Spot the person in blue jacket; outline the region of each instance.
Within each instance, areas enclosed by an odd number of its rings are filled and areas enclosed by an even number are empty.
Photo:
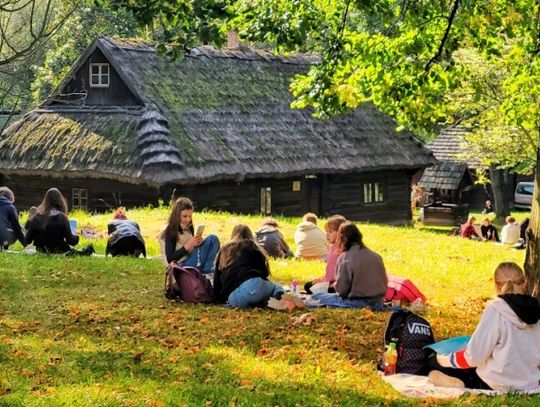
[[[15,197],[13,193],[9,188],[2,186],[0,189],[0,248],[4,249],[8,249],[9,246],[18,240],[23,246],[26,246],[26,240],[21,228],[19,221],[18,211],[14,205]]]

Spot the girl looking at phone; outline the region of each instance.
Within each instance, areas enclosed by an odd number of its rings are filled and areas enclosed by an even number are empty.
[[[182,266],[188,266],[195,267],[205,274],[212,273],[216,256],[220,246],[218,238],[214,235],[209,235],[204,238],[202,236],[204,230],[204,226],[198,228],[195,234],[192,220],[194,207],[192,202],[189,198],[183,197],[179,197],[173,205],[167,226],[160,235],[161,252],[164,260],[167,265],[172,262],[175,262]]]

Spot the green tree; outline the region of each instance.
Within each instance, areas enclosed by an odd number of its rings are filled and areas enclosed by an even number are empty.
[[[505,54],[507,76],[502,82],[503,98],[495,110],[501,117],[501,124],[511,129],[519,129],[531,139],[537,162],[540,157],[539,143],[540,133],[540,60],[540,3],[536,0],[293,0],[184,1],[157,0],[145,5],[132,0],[109,0],[113,5],[133,10],[142,21],[163,25],[166,32],[185,32],[174,37],[172,48],[182,50],[197,39],[200,16],[193,13],[195,4],[220,8],[220,18],[228,18],[228,27],[238,30],[241,36],[255,42],[273,45],[278,50],[316,50],[322,53],[321,63],[312,67],[306,75],[297,76],[291,86],[295,99],[294,106],[300,108],[311,106],[316,116],[323,117],[338,114],[368,102],[396,118],[399,123],[420,135],[428,136],[434,133],[439,123],[450,122],[455,118],[446,96],[456,91],[468,74],[467,67],[456,58],[456,51],[463,49],[472,49],[490,63]],[[530,291],[540,297],[540,165],[536,165],[536,185],[525,268],[530,280]],[[216,43],[220,42],[221,34],[216,36]]]
[[[507,180],[509,171],[525,174],[531,174],[534,170],[536,141],[529,131],[521,126],[514,123],[506,117],[503,107],[507,94],[506,82],[510,77],[508,58],[512,58],[506,51],[499,56],[492,55],[489,60],[485,58],[474,49],[465,48],[454,52],[453,59],[462,66],[466,73],[457,89],[446,96],[449,109],[461,126],[467,127],[470,131],[465,137],[468,157],[479,159],[485,167],[490,169],[491,182],[494,194],[497,217],[506,217],[509,213],[509,205],[505,192],[507,188]]]
[[[4,114],[9,116],[27,107],[30,101],[28,84],[32,76],[31,65],[39,61],[42,57],[46,43],[55,34],[72,12],[76,2],[65,1],[61,13],[58,9],[61,2],[57,0],[5,0],[0,3],[0,108]]]

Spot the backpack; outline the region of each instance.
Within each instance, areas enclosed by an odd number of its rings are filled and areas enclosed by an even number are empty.
[[[407,373],[419,375],[426,375],[428,372],[428,357],[431,352],[423,347],[435,343],[434,336],[429,322],[425,319],[409,311],[397,311],[391,314],[386,327],[384,335],[384,342],[386,346],[391,342],[395,342],[398,355],[396,370],[397,373]]]
[[[175,263],[171,263],[168,267],[165,273],[165,297],[169,299],[191,303],[210,303],[214,302],[212,283],[196,268],[187,266],[182,267]]]
[[[395,300],[406,301],[410,303],[414,302],[416,299],[420,298],[425,304],[426,298],[422,292],[413,284],[411,280],[394,276],[388,275],[388,282],[387,291],[385,297],[385,301],[390,301]]]

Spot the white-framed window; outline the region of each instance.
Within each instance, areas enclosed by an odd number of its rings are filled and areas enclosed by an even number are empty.
[[[384,201],[383,184],[379,182],[372,183],[363,183],[363,204],[369,204],[380,203]]]
[[[260,190],[260,211],[262,215],[270,215],[271,213],[271,187],[262,187]]]
[[[87,209],[88,197],[88,193],[87,189],[83,188],[73,188],[72,191],[72,209],[82,209],[86,210]]]
[[[110,81],[110,69],[108,63],[90,63],[89,70],[89,79],[90,87],[109,87]]]

